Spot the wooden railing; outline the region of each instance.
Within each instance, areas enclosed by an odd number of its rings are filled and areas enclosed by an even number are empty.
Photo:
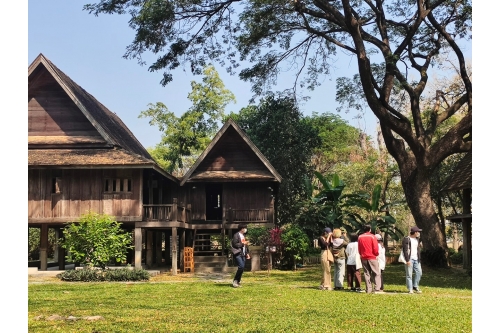
[[[191,220],[191,205],[189,204],[185,207],[177,205],[177,200],[175,197],[173,200],[173,204],[143,204],[143,221],[167,221],[190,222]]]
[[[173,204],[163,204],[159,205],[159,204],[154,205],[150,204],[143,204],[143,220],[148,221],[172,221],[172,212]]]
[[[270,209],[227,209],[227,219],[229,223],[250,222],[272,222],[272,215]]]

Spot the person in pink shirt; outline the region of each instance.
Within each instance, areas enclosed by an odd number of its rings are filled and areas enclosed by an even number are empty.
[[[361,258],[361,261],[364,272],[364,276],[366,287],[366,293],[372,293],[373,288],[372,285],[372,280],[375,285],[374,290],[375,295],[384,293],[381,289],[380,269],[377,257],[379,255],[378,242],[374,234],[371,233],[371,226],[368,224],[363,226],[363,233],[358,238],[358,251]]]

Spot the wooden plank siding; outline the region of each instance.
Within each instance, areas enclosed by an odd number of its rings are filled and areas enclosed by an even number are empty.
[[[119,170],[107,169],[28,169],[28,218],[39,219],[44,218],[48,220],[53,219],[67,218],[72,220],[86,213],[90,210],[99,213],[105,213],[115,217],[119,221],[142,220],[141,176],[142,170],[138,169]],[[104,186],[106,177],[117,179],[131,179],[132,187],[131,192],[116,192],[104,193]],[[61,193],[52,193],[54,179],[58,175],[62,180]]]
[[[62,88],[48,72],[45,68],[40,68],[41,73],[35,77],[29,85],[28,98],[28,136],[72,136],[95,137],[100,137],[99,133]]]
[[[235,170],[240,171],[268,171],[267,167],[260,160],[251,149],[244,141],[234,128],[230,127],[224,134],[224,135],[208,154],[198,167],[195,172],[212,171],[231,171]]]

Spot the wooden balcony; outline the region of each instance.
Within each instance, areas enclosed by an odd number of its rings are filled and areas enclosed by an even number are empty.
[[[274,224],[274,214],[273,209],[266,208],[268,209],[228,209],[226,212],[227,224],[232,225],[243,223],[250,224],[263,225]]]
[[[178,206],[174,200],[174,204],[143,204],[143,221],[175,221],[179,222],[188,223],[191,221],[190,205],[186,208],[187,207]]]

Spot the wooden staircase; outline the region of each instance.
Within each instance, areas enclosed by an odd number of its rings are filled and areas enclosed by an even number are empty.
[[[233,270],[227,267],[227,259],[223,252],[223,246],[220,231],[216,232],[197,230],[194,236],[193,246],[194,258],[194,272],[213,272],[215,273],[232,272]]]

